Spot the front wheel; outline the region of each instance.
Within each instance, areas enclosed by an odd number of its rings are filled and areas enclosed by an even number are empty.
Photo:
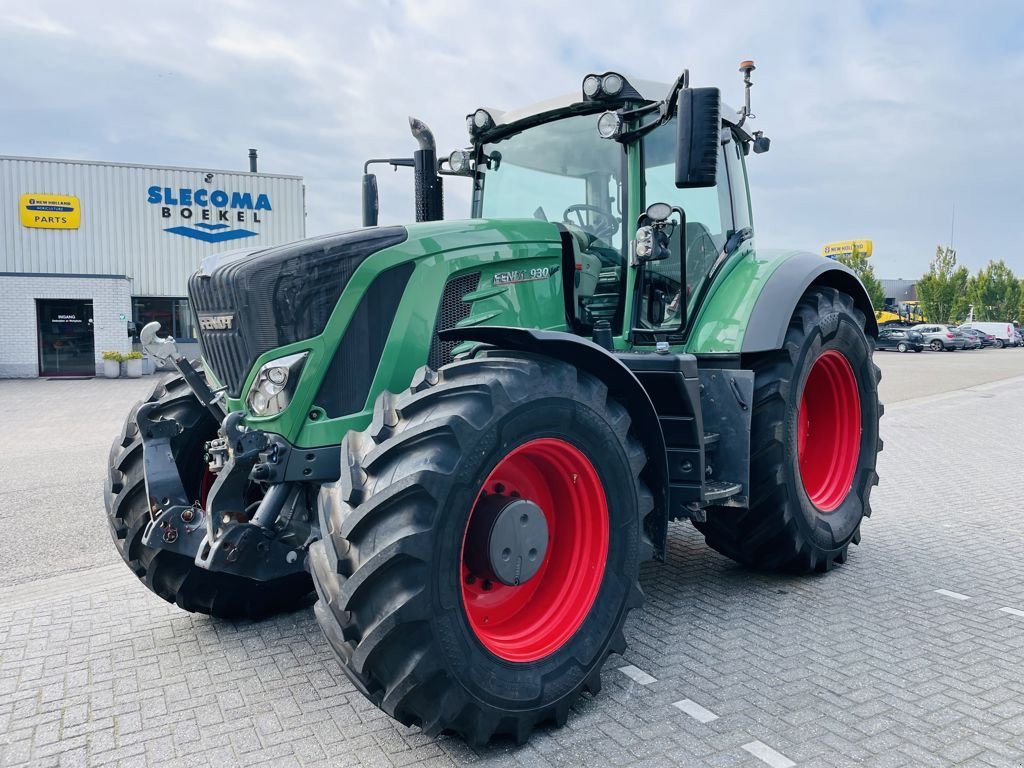
[[[523,742],[541,721],[565,722],[570,707],[584,689],[596,694],[605,657],[624,650],[623,624],[629,610],[642,604],[638,563],[652,555],[645,529],[654,501],[640,477],[648,459],[625,410],[600,380],[565,363],[542,357],[497,353],[432,370],[422,368],[405,394],[379,396],[371,426],[364,433],[349,433],[342,447],[342,478],[320,491],[320,514],[325,536],[310,552],[317,593],[316,617],[352,682],[380,708],[406,725],[419,724],[429,735],[452,730],[472,744],[483,744],[497,733]]]
[[[905,353],[907,352],[909,348],[907,344],[902,342],[898,344],[897,348],[900,353]]]
[[[849,544],[860,542],[860,521],[870,514],[869,497],[872,487],[877,484],[876,459],[881,446],[878,428],[882,409],[876,390],[881,373],[872,360],[873,345],[864,332],[865,318],[848,294],[825,288],[810,288],[799,302],[788,327],[783,349],[750,357],[749,364],[756,376],[751,429],[750,497],[749,508],[709,507],[706,522],[696,524],[712,548],[743,564],[762,569],[800,572],[825,571],[846,560]]]

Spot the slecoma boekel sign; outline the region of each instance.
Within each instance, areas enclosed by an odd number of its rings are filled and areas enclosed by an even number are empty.
[[[162,218],[179,224],[166,228],[166,232],[207,242],[216,243],[254,236],[259,232],[247,228],[262,224],[261,215],[273,210],[268,194],[201,188],[172,188],[155,185],[147,189],[147,202],[158,207]]]

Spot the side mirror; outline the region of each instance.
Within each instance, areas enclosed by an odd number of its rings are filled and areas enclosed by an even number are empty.
[[[378,225],[379,203],[377,180],[375,174],[369,173],[364,173],[362,180],[362,223],[364,227],[373,227]]]
[[[716,181],[721,125],[719,88],[684,88],[678,93],[677,110],[676,188],[698,188],[713,187]]]

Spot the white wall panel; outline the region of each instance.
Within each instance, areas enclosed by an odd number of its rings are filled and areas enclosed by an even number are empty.
[[[206,256],[223,251],[281,244],[305,237],[304,199],[302,177],[44,159],[0,157],[0,272],[93,275],[123,275],[130,278],[132,295],[185,296],[187,278]],[[210,243],[165,231],[180,224],[196,229],[204,205],[170,206],[172,218],[161,217],[162,204],[147,203],[149,187],[171,188],[176,199],[180,189],[249,193],[254,201],[264,193],[272,206],[270,211],[242,210],[247,220],[240,224],[236,219],[237,209],[207,205],[214,226],[220,209],[230,212],[227,230],[245,229],[257,234],[242,238]],[[76,230],[37,229],[21,226],[19,198],[28,193],[75,195],[81,202],[81,227]],[[180,217],[182,206],[194,211],[192,220]],[[260,223],[252,222],[253,213],[259,214]],[[214,174],[211,181],[204,180],[208,173]]]

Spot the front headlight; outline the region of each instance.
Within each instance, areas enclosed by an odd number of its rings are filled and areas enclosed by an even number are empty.
[[[300,372],[306,360],[308,353],[303,352],[268,362],[259,369],[248,394],[247,401],[250,410],[257,416],[269,416],[278,414],[288,405],[297,385]]]

